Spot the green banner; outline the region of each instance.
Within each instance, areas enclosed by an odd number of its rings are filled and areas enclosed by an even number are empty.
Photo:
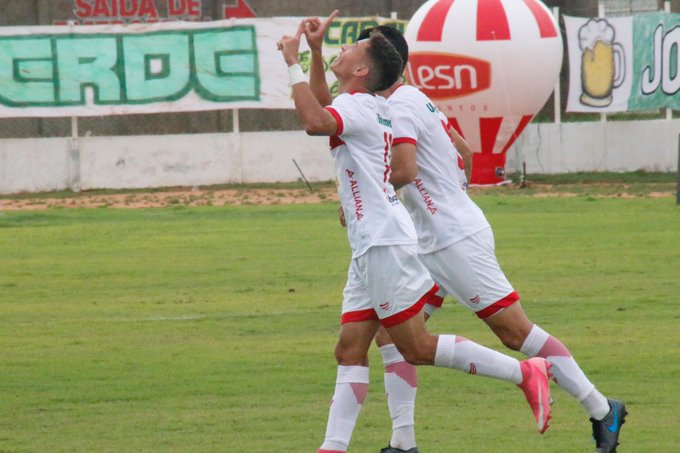
[[[628,105],[628,110],[649,110],[664,107],[680,110],[680,77],[678,61],[678,55],[680,44],[680,14],[668,14],[660,12],[639,15],[633,17],[634,44],[633,65],[633,87]]]
[[[172,30],[161,32],[130,34],[72,34],[0,36],[0,105],[11,107],[46,107],[83,106],[88,104],[87,91],[92,93],[94,104],[102,105],[150,104],[177,100],[192,92],[202,99],[210,102],[257,101],[260,97],[258,57],[255,27],[250,25],[194,30]]]
[[[120,25],[9,27],[0,27],[0,117],[38,117],[95,116],[146,113],[202,111],[241,108],[294,109],[287,67],[275,43],[285,34],[293,35],[304,17],[274,17],[263,19],[243,19],[208,22],[166,22]],[[325,38],[324,57],[328,66],[340,52],[343,45],[355,42],[358,35],[365,28],[387,24],[403,29],[406,22],[379,17],[335,18]],[[303,38],[300,49],[302,67],[309,70],[309,47]],[[326,74],[331,89],[337,89],[334,76],[329,69]]]

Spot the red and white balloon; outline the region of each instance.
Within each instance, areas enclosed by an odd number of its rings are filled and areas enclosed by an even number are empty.
[[[406,71],[408,81],[419,88],[432,99],[474,150],[472,184],[496,184],[505,180],[505,157],[507,150],[549,98],[560,72],[563,54],[562,39],[555,20],[547,7],[537,0],[429,0],[418,9],[409,23],[405,33],[410,49],[409,64]]]

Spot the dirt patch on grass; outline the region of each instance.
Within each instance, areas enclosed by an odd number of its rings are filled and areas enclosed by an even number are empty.
[[[148,191],[140,190],[133,190],[125,192],[98,191],[77,193],[63,192],[52,194],[23,194],[0,197],[0,211],[76,208],[154,208],[180,206],[268,205],[279,204],[311,204],[325,202],[338,202],[337,190],[332,183],[319,183],[313,185],[313,190],[303,187],[278,186],[264,187],[216,187],[157,189]],[[602,198],[632,198],[643,197],[652,198],[675,197],[676,184],[666,183],[632,184],[618,183],[558,184],[530,183],[524,189],[515,184],[498,187],[470,187],[470,193],[473,198],[492,194],[543,197],[571,197],[586,196]]]
[[[48,197],[50,196],[31,197],[24,195],[20,197],[0,199],[0,210],[37,210],[55,208],[151,208],[181,206],[209,206],[242,205],[302,204],[317,203],[328,201],[337,201],[338,197],[334,187],[323,187],[311,191],[307,189],[222,189],[218,190],[204,189],[193,189],[165,191],[100,194],[75,193],[71,196]]]

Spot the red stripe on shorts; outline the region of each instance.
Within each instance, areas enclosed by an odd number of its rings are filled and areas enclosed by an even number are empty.
[[[426,304],[439,308],[443,305],[444,298],[439,296],[435,294],[433,294],[430,299],[426,301]]]
[[[438,285],[434,284],[432,288],[426,293],[412,306],[402,311],[381,320],[382,325],[386,328],[388,328],[404,322],[421,312],[424,305],[429,302],[434,295],[439,291]]]
[[[504,308],[508,307],[520,300],[518,293],[514,291],[500,300],[489,306],[475,313],[480,319],[484,319],[496,313]]]
[[[373,309],[364,309],[366,310],[361,310],[343,313],[341,319],[341,324],[344,324],[354,322],[359,322],[371,320],[377,320],[379,319],[376,313]]]

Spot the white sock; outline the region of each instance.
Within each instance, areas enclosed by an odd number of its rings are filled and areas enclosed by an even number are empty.
[[[385,368],[384,381],[390,415],[392,420],[392,435],[389,445],[395,448],[406,450],[416,447],[414,420],[415,401],[417,389],[417,374],[416,367],[406,362],[395,346],[392,344],[379,347]]]
[[[518,384],[522,383],[522,375],[519,363],[516,359],[473,342],[461,336],[449,335],[439,335],[435,358],[435,366],[440,367],[454,368],[472,374],[491,377],[508,381]]]
[[[606,416],[610,409],[607,399],[602,395],[588,379],[578,365],[567,348],[556,338],[550,335],[535,324],[521,347],[521,352],[530,357],[543,357],[551,363],[551,372],[556,383],[580,402],[592,418],[600,420]]]
[[[345,366],[339,365],[337,375],[335,391],[331,404],[325,438],[320,450],[336,451],[345,452],[348,448],[353,430],[368,389],[369,375],[369,368],[361,366]]]

